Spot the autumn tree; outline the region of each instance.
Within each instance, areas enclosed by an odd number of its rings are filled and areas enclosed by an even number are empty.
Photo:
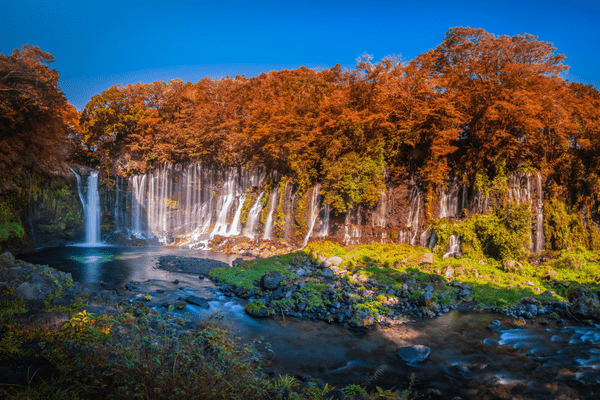
[[[44,172],[56,170],[69,151],[68,138],[78,130],[77,113],[73,106],[69,104],[59,87],[59,76],[57,71],[48,66],[55,60],[52,55],[39,49],[39,47],[27,44],[13,51],[11,55],[0,54],[0,169],[14,176],[19,173]]]

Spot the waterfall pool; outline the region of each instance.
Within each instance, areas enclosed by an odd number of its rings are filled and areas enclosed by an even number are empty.
[[[244,314],[245,300],[224,296],[213,282],[207,279],[201,280],[195,275],[165,271],[157,268],[159,256],[170,255],[216,259],[229,263],[236,257],[211,252],[159,246],[153,247],[74,247],[48,248],[20,258],[38,264],[46,264],[72,274],[75,280],[89,282],[104,282],[120,286],[130,281],[150,281],[171,282],[176,279],[181,283],[172,290],[207,298],[211,307],[207,310],[188,304],[184,310],[195,320],[220,312],[231,331],[246,343],[261,337],[271,345],[271,366],[276,375],[309,375],[332,384],[364,383],[378,371],[368,386],[405,389],[412,373],[416,376],[415,388],[439,390],[445,399],[459,396],[464,399],[573,399],[600,399],[600,325],[586,325],[568,321],[562,327],[551,321],[548,325],[530,324],[524,329],[510,328],[510,321],[498,315],[458,309],[439,317],[390,327],[375,326],[365,331],[355,331],[329,323],[279,316],[268,319],[256,319]],[[431,347],[431,355],[424,363],[411,365],[404,363],[396,354],[397,347],[417,344]],[[503,329],[498,333],[485,328],[492,319],[500,319]]]

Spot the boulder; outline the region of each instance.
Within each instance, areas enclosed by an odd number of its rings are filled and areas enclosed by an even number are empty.
[[[431,253],[423,253],[419,258],[418,264],[433,264],[433,254]]]
[[[451,266],[447,266],[442,269],[442,276],[448,280],[450,280],[454,279],[454,268],[450,267]]]
[[[588,318],[592,317],[593,318],[600,319],[600,302],[590,297],[582,296],[574,301],[571,312],[576,315],[581,317]]]
[[[420,345],[413,345],[415,346],[401,347],[397,350],[397,355],[405,362],[409,364],[419,363],[425,361],[428,357],[430,353],[430,348],[426,346]]]
[[[70,320],[71,316],[69,312],[59,311],[48,312],[33,314],[23,314],[15,318],[14,321],[19,324],[31,329],[52,330],[57,331],[62,328],[65,323]]]
[[[201,307],[199,308],[207,309],[210,307],[207,299],[198,297],[196,296],[190,296],[184,299],[187,303],[195,305]]]
[[[336,256],[332,256],[327,259],[327,261],[329,261],[332,266],[339,266],[343,260],[341,257]]]
[[[322,276],[327,278],[331,278],[335,275],[333,270],[331,268],[327,268],[322,271]]]
[[[5,267],[9,268],[14,266],[15,264],[15,258],[10,252],[6,252],[0,255],[0,267]]]
[[[274,310],[265,306],[263,302],[259,300],[255,300],[247,304],[245,308],[245,312],[249,315],[253,317],[260,318],[268,317],[274,315]]]
[[[27,282],[22,282],[14,291],[14,295],[17,297],[27,301],[44,301],[49,295],[53,293],[53,288],[48,286],[43,283]]]
[[[277,272],[269,272],[261,277],[260,285],[263,289],[274,290],[278,288],[283,279],[279,273]]]
[[[91,296],[91,300],[97,303],[106,304],[117,304],[119,301],[119,297],[116,291],[112,290],[102,290],[97,293]]]
[[[429,307],[433,302],[433,293],[430,291],[426,291],[421,294],[419,298],[419,305],[426,307]]]

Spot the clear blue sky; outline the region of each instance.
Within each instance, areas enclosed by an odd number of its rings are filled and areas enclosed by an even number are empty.
[[[328,68],[338,63],[351,69],[362,53],[372,54],[376,61],[387,55],[399,55],[407,61],[441,43],[449,27],[466,26],[481,28],[496,35],[529,33],[554,44],[559,53],[565,53],[570,70],[567,79],[600,86],[600,0],[540,1],[527,0],[429,1],[331,1],[323,0],[236,1],[217,0],[213,1],[95,0],[65,1],[0,0],[0,53],[6,54],[26,43],[38,46],[57,57],[53,67],[60,72],[62,89],[71,103],[81,110],[90,98],[113,85],[179,78],[193,83],[206,76],[216,79],[228,75],[244,74],[248,77],[273,70],[298,68],[303,65],[310,68]]]

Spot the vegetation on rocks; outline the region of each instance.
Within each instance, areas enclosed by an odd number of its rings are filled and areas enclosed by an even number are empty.
[[[402,314],[410,316],[433,316],[467,300],[482,308],[512,313],[517,312],[523,301],[537,302],[553,312],[565,314],[570,295],[582,286],[591,293],[600,290],[600,253],[592,251],[585,252],[563,251],[556,253],[551,251],[525,258],[521,252],[519,261],[507,257],[506,253],[481,251],[473,254],[477,257],[444,258],[435,254],[430,262],[425,261],[428,250],[406,244],[371,244],[345,247],[328,241],[311,243],[303,250],[283,256],[242,262],[233,268],[215,269],[210,275],[232,286],[241,286],[253,291],[254,296],[267,300],[267,304],[291,314],[302,313],[334,321],[344,309],[344,305],[339,311],[331,307],[334,302],[348,305],[355,318],[372,317],[374,322],[391,321],[388,317],[402,321]],[[286,277],[282,288],[276,293],[262,292],[257,284],[261,276],[270,271],[276,271]],[[331,278],[324,277],[324,264],[335,255],[343,260],[335,267]],[[485,255],[498,254],[498,259]],[[350,322],[342,317],[342,323]]]

